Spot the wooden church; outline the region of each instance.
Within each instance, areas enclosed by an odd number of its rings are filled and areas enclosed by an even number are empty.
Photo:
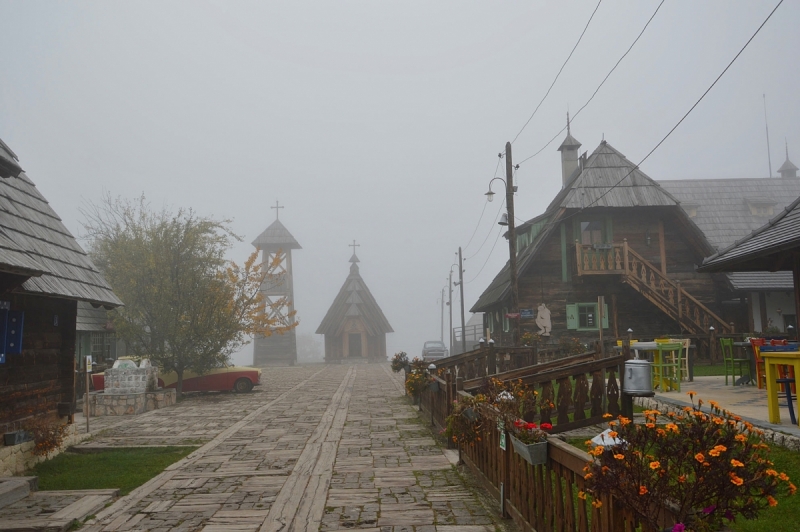
[[[386,362],[386,334],[394,331],[360,275],[358,264],[359,260],[354,252],[350,260],[350,273],[316,332],[324,335],[325,359],[326,363],[369,362]],[[352,243],[354,250],[358,244]]]
[[[280,262],[270,279],[264,282],[261,289],[266,304],[267,312],[271,312],[281,326],[289,326],[295,322],[292,262],[292,249],[302,249],[299,243],[279,220],[279,209],[285,208],[277,203],[271,208],[276,209],[276,220],[253,241],[252,245],[262,251],[262,264],[267,265],[278,257]],[[259,367],[270,365],[294,365],[297,360],[297,353],[295,327],[282,334],[273,334],[267,337],[259,336],[254,339],[253,365]]]

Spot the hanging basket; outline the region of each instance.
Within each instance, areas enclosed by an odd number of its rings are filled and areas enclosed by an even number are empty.
[[[525,444],[509,433],[515,452],[518,454],[526,461],[532,465],[540,465],[546,463],[548,455],[547,450],[547,441],[539,442],[531,444]]]
[[[478,415],[474,408],[470,407],[465,409],[464,409],[461,414],[464,417],[473,423],[477,421],[478,419]]]

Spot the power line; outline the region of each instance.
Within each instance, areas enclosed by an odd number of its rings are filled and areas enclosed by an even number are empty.
[[[467,243],[463,248],[465,250],[467,249],[476,234],[481,222],[487,206],[489,202],[485,202],[480,216],[472,235]],[[498,161],[494,172],[494,176],[496,176],[502,159],[502,152],[498,156]]]
[[[484,240],[479,248],[470,256],[465,258],[464,260],[468,260],[474,258],[481,250],[488,240],[491,235],[491,229],[487,234]],[[493,225],[495,221],[496,222],[499,216],[502,211],[502,209],[505,204],[505,199],[503,199],[496,214],[494,218]]]
[[[487,264],[492,255],[492,253],[503,232],[504,228],[502,226],[499,232],[494,243],[484,263],[481,267],[477,274],[470,280],[465,282],[465,284],[469,284],[477,279],[477,278],[483,270]]]
[[[545,94],[528,119],[511,142],[513,144],[524,130],[533,118],[551,91],[563,70],[576,50],[588,28],[595,14],[599,8],[602,0],[599,0],[596,6],[574,46],[559,70]]]
[[[573,121],[581,112],[593,99],[611,75],[639,40],[658,12],[663,4],[665,0],[661,1],[636,38],[625,52],[615,64],[598,86],[590,97],[576,113],[572,117]],[[561,130],[552,137],[543,147],[533,154],[522,160],[516,164],[520,165],[535,157],[543,151],[568,128],[565,125]]]
[[[619,185],[657,150],[699,104],[745,50],[760,31],[783,2],[785,0],[780,0],[770,13],[744,45],[713,82],[703,93],[700,97],[673,127],[669,131],[647,154],[642,160],[633,167],[630,171],[606,191],[599,196],[589,204],[571,215],[561,219],[560,221],[565,220],[596,204],[601,199]]]

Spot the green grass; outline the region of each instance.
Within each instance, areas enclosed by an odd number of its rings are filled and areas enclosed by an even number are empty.
[[[693,370],[693,376],[724,376],[724,368],[723,364],[719,363],[714,365],[708,364],[695,364]]]
[[[120,495],[125,495],[161,472],[168,466],[191,453],[197,447],[161,447],[155,448],[117,449],[88,454],[62,453],[52,459],[37,465],[26,474],[39,476],[39,490],[49,490],[107,489],[120,488]]]

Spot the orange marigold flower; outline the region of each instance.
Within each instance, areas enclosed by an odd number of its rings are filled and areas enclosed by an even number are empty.
[[[716,450],[723,452],[727,451],[727,447],[723,445],[717,445],[713,448]]]
[[[697,461],[701,463],[705,461],[705,456],[701,453],[697,453],[694,457],[696,461]]]
[[[719,425],[723,425],[725,423],[724,419],[718,417],[714,417],[712,420],[715,424]]]
[[[771,496],[767,496],[767,499],[769,506],[773,507],[778,505],[778,501],[773,497]]]
[[[624,460],[625,458],[626,457],[622,454],[615,454],[614,457],[615,459],[620,460]]]
[[[767,475],[771,476],[775,476],[777,477],[779,473],[776,470],[772,469],[767,469],[766,472]]]
[[[710,400],[709,403],[712,407],[719,407],[719,403],[715,402],[717,401]]]
[[[693,398],[693,397],[698,394],[694,391],[691,391],[687,392],[687,394],[688,395]]]
[[[703,462],[702,466],[703,465],[705,467],[710,467],[710,463],[708,462]]]
[[[677,433],[679,433],[679,428],[676,424],[672,423],[669,423],[665,426],[666,430],[671,431]]]
[[[584,480],[588,480],[593,477],[593,475],[592,473],[588,473],[584,476]]]
[[[602,415],[604,419],[612,418],[613,416],[613,415],[609,413],[606,413]]]
[[[715,448],[709,451],[709,455],[714,456],[712,457],[717,457],[720,455],[720,451]]]
[[[733,467],[743,467],[744,465],[743,463],[735,459],[731,459],[731,461],[730,462]]]
[[[599,508],[602,506],[602,502],[598,500],[593,500],[592,502],[592,506],[595,508]]]
[[[618,424],[617,423],[616,421],[612,421],[608,423],[609,427],[614,427]]]
[[[691,407],[686,406],[681,409],[686,412],[690,412],[694,409]]]
[[[644,486],[640,486],[639,489],[639,496],[644,495],[648,493],[648,489]]]
[[[747,441],[747,437],[745,435],[741,434],[737,434],[735,437],[736,440],[740,442],[744,442]]]
[[[583,443],[588,447],[591,446],[593,444],[592,440],[587,440]]]
[[[684,483],[686,480],[686,476],[684,475],[680,475],[678,478],[678,482],[680,483]]]
[[[649,467],[654,470],[660,468],[661,465],[659,461],[652,461],[651,463],[650,461]]]
[[[646,423],[645,426],[650,429],[653,429],[655,426],[655,424],[653,423]]]
[[[621,426],[625,426],[631,423],[631,420],[625,417],[620,417],[619,419]]]
[[[779,475],[780,480],[785,481],[789,481],[789,477],[783,472],[782,471]]]
[[[656,431],[659,436],[664,436],[666,435],[666,431],[663,429],[660,428],[656,429]]]
[[[581,491],[579,491],[577,495],[580,499],[584,500],[586,499],[586,495],[585,492]]]
[[[795,494],[797,489],[795,485],[793,483],[789,483],[788,489],[790,494],[793,495]]]
[[[741,478],[732,473],[730,475],[730,479],[732,483],[738,486],[741,486],[744,482],[745,481]]]
[[[608,436],[611,438],[617,438],[618,434],[616,431],[612,431],[608,433]]]

